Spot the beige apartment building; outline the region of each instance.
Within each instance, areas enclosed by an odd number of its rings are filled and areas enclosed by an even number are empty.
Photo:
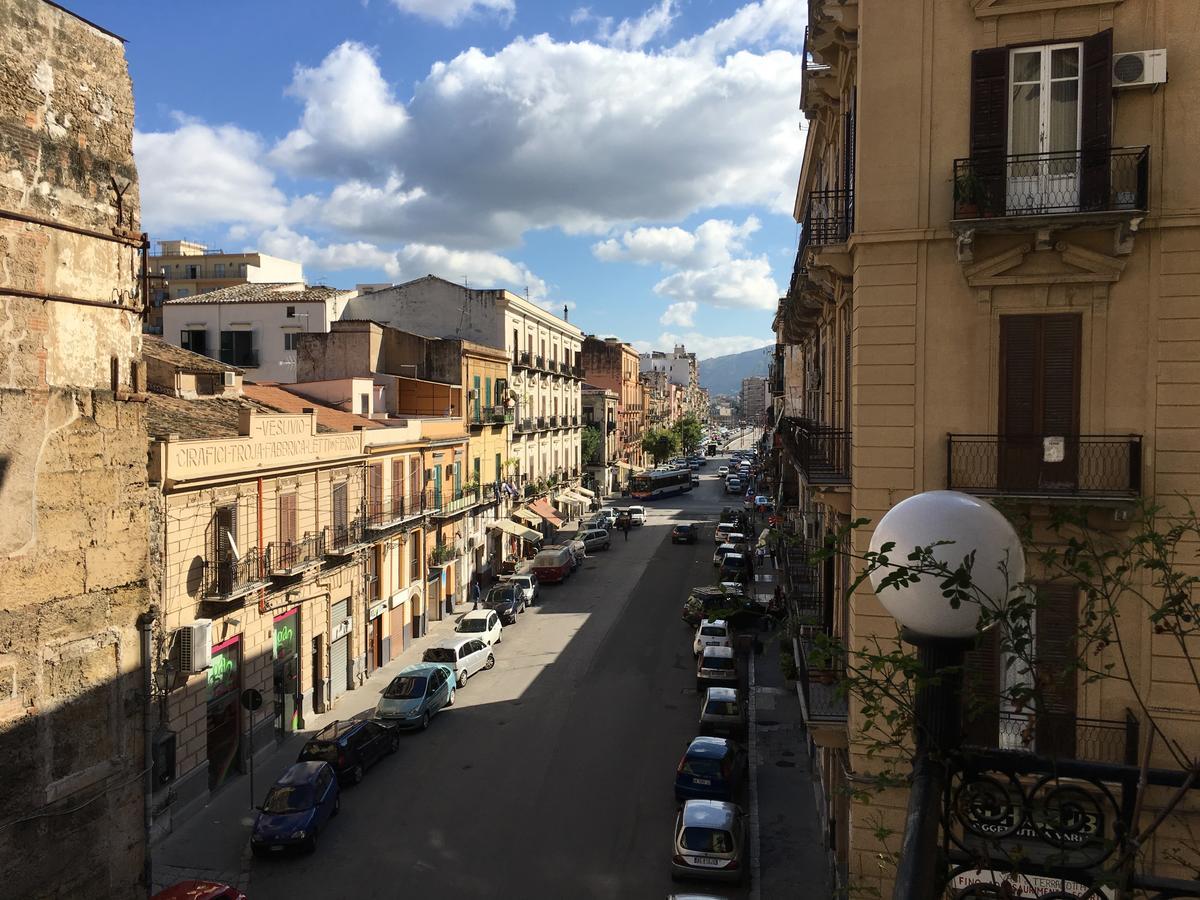
[[[601,339],[587,334],[582,345],[581,365],[589,383],[618,393],[618,431],[620,442],[620,458],[617,464],[622,482],[627,482],[630,474],[641,469],[645,463],[645,455],[640,442],[648,429],[649,403],[649,391],[639,378],[639,356],[632,346],[614,337]]]
[[[1195,161],[1200,125],[1188,111],[1200,107],[1200,37],[1193,5],[1165,0],[980,0],[900,4],[887,0],[810,0],[801,104],[807,122],[806,151],[794,208],[802,233],[791,282],[776,319],[777,349],[771,379],[779,499],[790,528],[802,541],[789,558],[793,598],[807,628],[836,635],[854,645],[897,628],[868,587],[844,597],[852,573],[845,557],[810,567],[806,551],[853,518],[877,520],[897,502],[917,492],[949,488],[1007,501],[1039,518],[1061,503],[1093,505],[1098,524],[1120,537],[1136,501],[1147,498],[1171,508],[1200,493],[1200,182]],[[900,832],[906,795],[895,790],[859,804],[843,789],[873,768],[859,733],[862,715],[808,668],[807,640],[799,641],[802,693],[819,783],[819,806],[832,866],[844,885],[890,894],[893,869],[881,863],[877,822]],[[1123,681],[1067,679],[1051,687],[1036,720],[986,715],[971,741],[1120,764],[1147,728]],[[1200,711],[1182,654],[1146,625],[1130,660],[1132,675],[1168,739],[1194,749],[1200,741]],[[1037,621],[1037,654],[1049,664],[1069,657],[1079,602],[1073,591],[1047,583]],[[1188,875],[1169,858],[1169,835],[1192,820],[1177,812],[1145,863],[1158,876]],[[968,664],[987,679],[1004,663],[983,647]],[[855,532],[853,551],[868,549],[869,528]],[[1160,740],[1151,763],[1172,766]]]

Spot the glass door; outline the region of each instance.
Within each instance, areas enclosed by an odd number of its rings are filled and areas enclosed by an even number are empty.
[[[1054,212],[1077,211],[1079,207],[1080,89],[1082,43],[1013,49],[1010,56],[1009,167],[1007,182],[1008,213]]]

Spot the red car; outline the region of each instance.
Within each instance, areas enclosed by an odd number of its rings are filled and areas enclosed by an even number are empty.
[[[245,894],[231,886],[213,881],[186,880],[177,883],[153,895],[152,900],[249,900]]]

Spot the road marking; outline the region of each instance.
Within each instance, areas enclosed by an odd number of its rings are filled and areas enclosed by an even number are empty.
[[[751,900],[759,900],[761,893],[759,831],[759,814],[757,780],[759,762],[757,756],[757,710],[756,697],[755,654],[752,646],[749,656],[749,753],[751,769],[750,790],[751,872],[751,885],[750,896]]]

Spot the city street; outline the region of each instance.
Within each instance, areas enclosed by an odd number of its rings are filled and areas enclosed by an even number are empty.
[[[478,673],[426,733],[406,736],[399,753],[371,770],[362,785],[345,790],[340,816],[328,828],[315,855],[253,861],[252,880],[254,898],[329,896],[385,897],[406,896],[661,898],[671,893],[670,842],[675,808],[671,787],[678,759],[695,730],[698,708],[689,631],[679,617],[689,587],[713,581],[711,529],[694,545],[671,545],[668,532],[676,522],[714,521],[720,508],[735,499],[722,494],[716,468],[725,459],[713,457],[703,469],[700,488],[650,508],[647,525],[633,530],[627,543],[617,531],[611,551],[595,553],[564,586],[544,586],[540,605],[505,630],[494,670]],[[747,886],[711,889],[719,895],[748,896]]]

